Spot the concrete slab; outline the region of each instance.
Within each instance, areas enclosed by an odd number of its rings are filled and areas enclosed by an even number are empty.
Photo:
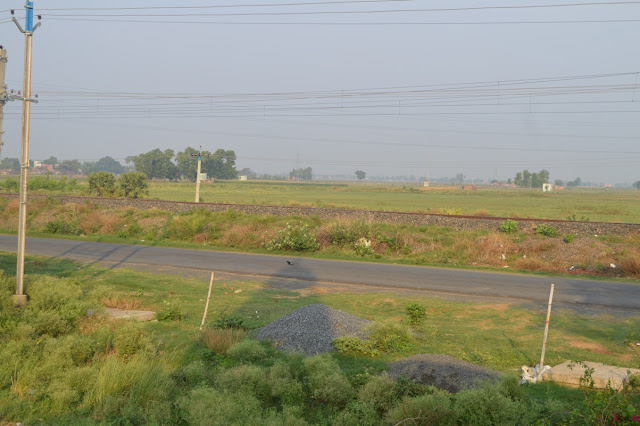
[[[151,321],[155,319],[155,312],[151,311],[133,310],[125,310],[114,308],[104,308],[107,315],[113,319],[134,319],[138,321]]]
[[[593,368],[592,376],[594,383],[594,387],[598,389],[606,389],[607,383],[611,382],[611,387],[616,390],[621,390],[628,381],[630,376],[636,374],[640,374],[640,369],[637,369],[615,366],[592,362],[583,362],[589,368]],[[572,386],[580,386],[580,379],[584,377],[585,368],[581,365],[575,364],[571,367],[572,361],[568,361],[551,368],[543,373],[543,381],[549,381]]]

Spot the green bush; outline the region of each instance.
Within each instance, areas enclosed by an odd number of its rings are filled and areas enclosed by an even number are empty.
[[[302,383],[295,376],[289,364],[284,361],[277,361],[269,368],[268,375],[268,381],[271,387],[271,397],[283,406],[295,406],[303,404],[305,399]]]
[[[339,413],[332,418],[332,424],[343,426],[376,426],[381,424],[381,420],[375,407],[371,402],[357,400],[350,403],[346,406],[344,410]]]
[[[170,302],[164,300],[163,309],[155,313],[155,317],[158,321],[175,320],[181,320],[184,318],[184,314],[180,308],[180,307],[172,305]]]
[[[371,235],[371,226],[362,220],[349,223],[337,223],[333,225],[327,230],[326,237],[331,245],[342,247],[347,247],[355,244],[362,238],[369,239]]]
[[[235,393],[252,396],[264,403],[268,403],[271,396],[271,387],[267,378],[266,369],[253,365],[241,365],[236,367],[222,370],[217,375],[215,379],[215,383],[217,387],[231,393]]]
[[[572,234],[566,234],[563,239],[564,242],[568,244],[572,242],[575,238],[576,237]]]
[[[183,411],[186,424],[203,426],[214,425],[241,425],[262,424],[262,409],[258,400],[254,397],[250,395],[235,394],[207,387],[201,387],[193,390],[187,395],[179,399],[177,405]]]
[[[365,355],[376,356],[380,354],[380,352],[370,340],[363,339],[353,336],[343,336],[332,340],[332,344],[339,353],[353,355]]]
[[[263,359],[267,356],[267,350],[256,340],[247,339],[232,346],[228,349],[227,354],[230,358],[240,362],[254,362]]]
[[[394,406],[398,396],[396,385],[394,381],[386,374],[382,374],[384,375],[372,377],[360,390],[358,394],[358,400],[372,404],[377,412],[382,415]]]
[[[508,233],[508,234],[517,232],[518,228],[518,222],[514,220],[510,219],[507,219],[500,224],[499,229],[501,232]]]
[[[414,397],[405,397],[402,401],[389,411],[385,417],[385,423],[394,425],[399,424],[405,424],[430,426],[445,425],[457,425],[452,406],[452,399],[451,395],[443,391],[439,391],[431,394]],[[475,421],[469,423],[459,423],[466,424],[482,425],[487,423]],[[415,419],[410,422],[406,422],[405,419]]]
[[[410,333],[410,330],[404,325],[392,320],[385,320],[387,321],[373,322],[369,328],[369,339],[372,341],[375,348],[383,352],[401,352],[413,348],[414,340]]]
[[[55,219],[57,220],[47,222],[44,232],[47,233],[63,235],[80,235],[83,233],[81,228],[77,224],[60,219]]]
[[[268,241],[263,241],[263,246],[269,251],[295,251],[299,252],[310,251],[314,251],[318,249],[319,245],[316,239],[315,232],[310,229],[309,225],[305,224],[301,224],[294,226],[287,224],[286,228],[280,230],[272,240]]]
[[[307,383],[309,390],[309,396],[313,399],[330,407],[343,407],[353,397],[353,388],[342,372],[336,361],[330,355],[324,354],[310,357],[304,360],[304,365],[307,372]]]
[[[213,321],[211,325],[215,328],[222,329],[244,329],[246,328],[244,324],[244,318],[240,316],[234,315],[236,316],[228,316],[224,313],[219,316],[219,318]]]
[[[409,319],[409,323],[412,325],[416,325],[421,324],[425,321],[426,317],[426,307],[420,304],[416,303],[411,303],[406,306],[406,312]]]
[[[557,229],[549,225],[543,224],[538,224],[534,229],[537,234],[542,235],[549,237],[555,237],[557,234]]]

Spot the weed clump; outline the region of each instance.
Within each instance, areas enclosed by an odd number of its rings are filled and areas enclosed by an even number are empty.
[[[416,303],[411,303],[406,306],[406,311],[409,321],[410,325],[418,325],[423,323],[426,319],[426,307],[420,304]]]
[[[557,229],[549,225],[543,224],[538,224],[534,229],[537,234],[542,235],[549,237],[555,237],[557,234]]]
[[[301,224],[293,226],[290,223],[285,228],[278,231],[275,237],[269,241],[263,241],[263,246],[269,251],[292,251],[297,252],[314,251],[319,248],[319,243],[317,242],[315,232],[310,229],[309,225],[305,224]]]
[[[505,233],[510,234],[517,232],[518,228],[518,222],[514,220],[510,219],[507,219],[500,224],[499,229],[500,231]]]

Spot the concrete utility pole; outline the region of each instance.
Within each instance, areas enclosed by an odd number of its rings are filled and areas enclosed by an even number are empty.
[[[193,156],[198,158],[197,168],[196,185],[195,201],[196,203],[200,202],[200,197],[199,195],[200,191],[201,169],[202,155],[209,156],[209,154],[202,154],[202,148],[200,145],[200,148],[198,152],[198,154],[190,154]]]
[[[7,59],[6,51],[0,44],[0,160],[1,158],[1,152],[3,144],[2,139],[3,130],[2,132],[3,116],[3,109],[4,105],[8,100],[6,91],[7,87],[5,84],[5,75]]]
[[[19,211],[18,248],[17,273],[16,293],[14,296],[16,303],[22,307],[26,303],[27,299],[24,293],[24,263],[26,232],[27,177],[28,179],[29,154],[30,109],[31,102],[37,102],[31,98],[31,79],[32,57],[32,36],[36,29],[41,25],[39,21],[34,27],[33,22],[33,2],[27,0],[25,6],[26,11],[25,24],[24,30],[15,17],[11,16],[13,21],[21,32],[25,34],[25,54],[23,106],[21,160],[20,202]],[[11,14],[14,15],[14,10],[11,10]],[[39,20],[42,18],[38,15]]]

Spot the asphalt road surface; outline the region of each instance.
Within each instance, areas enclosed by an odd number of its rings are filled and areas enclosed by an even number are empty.
[[[111,267],[128,267],[163,272],[173,269],[200,271],[213,271],[261,280],[280,279],[326,285],[369,286],[418,291],[474,299],[501,299],[539,304],[547,302],[551,283],[555,284],[554,304],[571,308],[586,308],[601,312],[640,314],[640,284],[503,273],[442,268],[340,261],[252,254],[156,247],[35,238],[27,238],[26,255],[39,255],[51,257],[73,259],[83,263]],[[16,252],[17,237],[0,235],[0,251]]]

